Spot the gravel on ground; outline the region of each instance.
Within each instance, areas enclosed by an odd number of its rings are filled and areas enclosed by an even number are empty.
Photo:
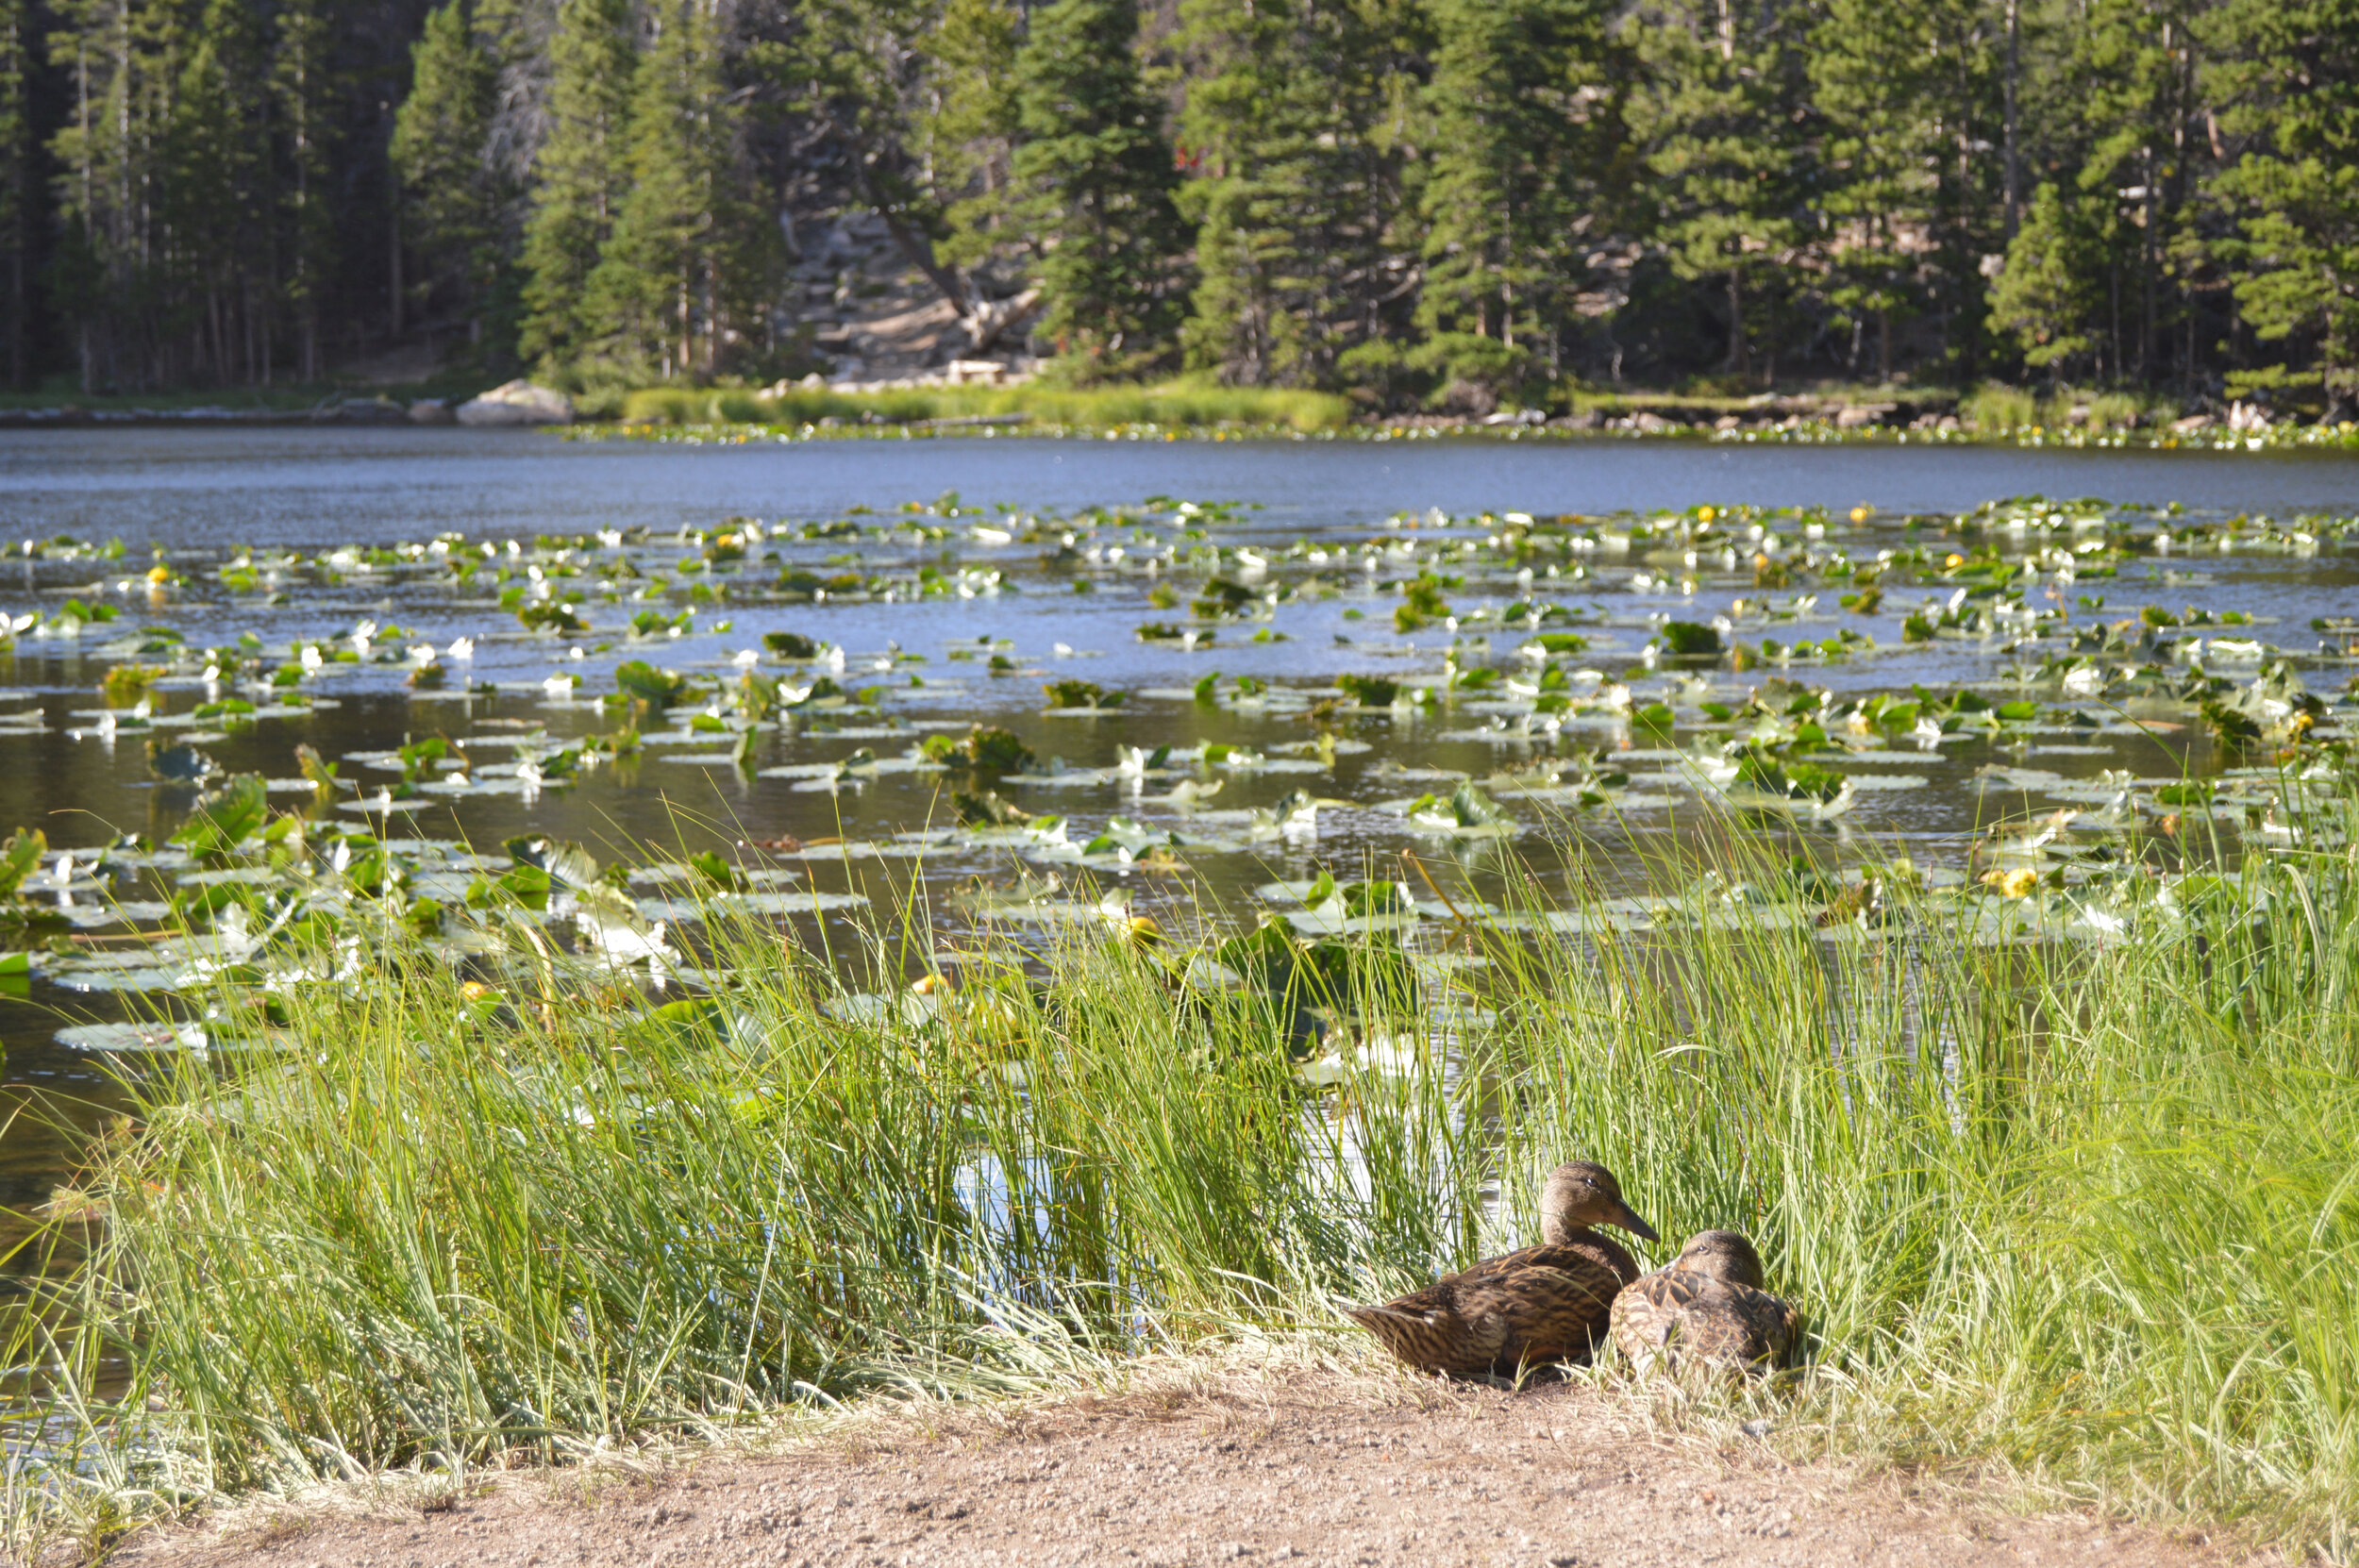
[[[1952,1477],[1935,1484],[1824,1462],[1788,1463],[1765,1442],[1667,1432],[1630,1400],[1573,1383],[1514,1392],[1295,1364],[1237,1364],[1044,1399],[895,1407],[782,1439],[774,1447],[448,1479],[412,1476],[277,1505],[253,1504],[132,1537],[109,1560],[146,1568],[434,1568],[444,1565],[776,1564],[785,1568],[996,1568],[1234,1564],[1616,1568],[1719,1562],[1784,1565],[2186,1565],[2254,1560],[2234,1543],[2065,1511],[2027,1515]]]

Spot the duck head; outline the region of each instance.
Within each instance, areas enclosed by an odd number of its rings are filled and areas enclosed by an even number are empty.
[[[1764,1268],[1758,1252],[1746,1236],[1731,1230],[1710,1230],[1692,1236],[1669,1269],[1701,1275],[1757,1290],[1765,1289]]]
[[[1540,1203],[1543,1240],[1550,1244],[1562,1244],[1597,1225],[1611,1225],[1650,1241],[1659,1239],[1656,1231],[1635,1213],[1623,1199],[1616,1177],[1602,1166],[1589,1160],[1574,1160],[1556,1167],[1544,1186]]]

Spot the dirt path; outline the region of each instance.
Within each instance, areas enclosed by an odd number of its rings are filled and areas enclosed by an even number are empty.
[[[2033,1519],[1914,1497],[1891,1479],[1854,1484],[1826,1467],[1789,1467],[1755,1443],[1730,1450],[1644,1438],[1631,1412],[1591,1391],[1563,1387],[1514,1394],[1414,1382],[1330,1379],[1297,1371],[1201,1377],[1190,1384],[1011,1407],[945,1408],[851,1424],[771,1455],[709,1459],[649,1476],[602,1471],[501,1476],[468,1497],[397,1491],[275,1516],[264,1510],[134,1540],[110,1561],[157,1568],[433,1568],[444,1564],[577,1564],[1043,1565],[1255,1563],[1615,1568],[1644,1564],[2181,1565],[2234,1560],[2231,1553],[2070,1514]]]

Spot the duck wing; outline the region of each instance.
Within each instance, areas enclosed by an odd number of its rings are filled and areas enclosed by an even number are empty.
[[[1612,1302],[1623,1283],[1610,1268],[1578,1246],[1544,1244],[1488,1259],[1442,1283],[1452,1291],[1458,1313],[1471,1326],[1481,1326],[1483,1338],[1490,1341],[1496,1325],[1495,1369],[1512,1371],[1516,1365],[1565,1359],[1585,1360],[1608,1333]]]
[[[1665,1357],[1678,1335],[1686,1310],[1696,1298],[1697,1278],[1673,1272],[1661,1272],[1639,1278],[1623,1288],[1612,1303],[1610,1317],[1611,1337],[1620,1354],[1643,1375]]]

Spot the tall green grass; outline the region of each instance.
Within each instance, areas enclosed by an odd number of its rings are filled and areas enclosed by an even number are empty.
[[[1022,415],[1037,423],[1101,427],[1154,424],[1168,427],[1238,425],[1315,431],[1340,427],[1348,419],[1349,404],[1333,394],[1300,390],[1233,388],[1185,380],[1153,385],[1079,388],[1029,383],[1012,387],[951,387],[862,392],[792,387],[774,396],[753,392],[668,388],[634,390],[622,400],[624,421],[680,425],[713,424],[803,425],[828,420],[856,424],[871,418],[897,425],[940,419]]]
[[[1962,400],[1960,413],[1963,424],[1981,434],[2003,434],[2028,429],[2038,422],[2037,399],[2033,392],[1996,382],[1986,382],[1976,388]]]
[[[2339,1553],[2359,1491],[2359,874],[2343,847],[2251,859],[2238,874],[2136,892],[2135,939],[2104,945],[1978,942],[1975,903],[1894,889],[1882,924],[1823,931],[1776,900],[1784,870],[1735,841],[1695,861],[1653,865],[1658,888],[1686,893],[1703,870],[1757,892],[1655,931],[1466,928],[1424,984],[1456,1022],[1430,1031],[1390,981],[1356,995],[1271,997],[1182,985],[1177,958],[1080,935],[1030,953],[1004,944],[961,968],[954,993],[906,989],[936,946],[923,929],[878,941],[862,991],[758,926],[714,918],[715,957],[738,974],[723,996],[651,1016],[627,989],[522,942],[477,962],[498,994],[467,998],[433,955],[398,952],[361,986],[297,993],[282,1050],[136,1080],[137,1128],[93,1149],[88,1198],[108,1215],[59,1307],[83,1332],[60,1344],[53,1387],[95,1388],[105,1356],[127,1359],[126,1426],[77,1414],[125,1488],[234,1489],[407,1463],[563,1453],[651,1431],[705,1432],[788,1401],[999,1388],[1246,1326],[1347,1333],[1331,1303],[1405,1288],[1527,1233],[1537,1175],[1573,1152],[1604,1159],[1667,1241],[1715,1225],[1747,1228],[1814,1327],[1809,1367],[1769,1393],[1781,1443],[1922,1462],[1999,1462],[2049,1486],[2160,1514],[2231,1518],[2267,1538]],[[1307,1090],[1288,1048],[1301,1001],[1337,1003],[1344,1082]],[[18,1463],[19,1508],[57,1476]]]

